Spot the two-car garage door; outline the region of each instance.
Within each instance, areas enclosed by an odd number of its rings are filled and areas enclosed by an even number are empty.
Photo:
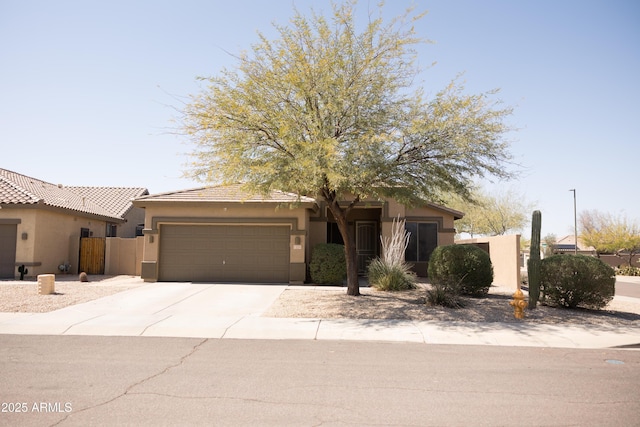
[[[159,281],[194,281],[280,283],[289,282],[290,226],[230,225],[185,225],[163,224],[160,228]]]

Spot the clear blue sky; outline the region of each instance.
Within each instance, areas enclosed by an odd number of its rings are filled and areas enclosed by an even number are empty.
[[[272,22],[286,23],[295,4],[300,11],[329,9],[328,1],[302,0],[165,1],[157,0],[65,1],[0,0],[0,167],[55,183],[100,186],[142,186],[154,193],[191,188],[201,185],[180,177],[192,147],[185,138],[175,134],[172,121],[186,96],[200,90],[195,77],[214,75],[224,66],[233,67],[232,54],[248,48],[256,39],[256,30],[273,37]],[[514,189],[543,213],[543,234],[570,235],[573,229],[573,188],[577,190],[578,212],[591,208],[640,220],[640,198],[638,192],[640,101],[640,3],[636,0],[483,0],[416,0],[417,9],[430,11],[417,27],[419,35],[436,42],[419,47],[419,62],[427,68],[421,77],[428,92],[436,92],[461,72],[469,93],[501,88],[499,98],[516,109],[509,122],[520,130],[509,135],[515,160],[524,166],[519,181],[491,184],[488,190]],[[398,14],[413,2],[393,0],[384,9],[390,17]],[[377,1],[360,0],[359,9],[363,12]]]

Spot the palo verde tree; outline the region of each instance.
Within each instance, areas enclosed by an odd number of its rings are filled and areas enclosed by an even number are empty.
[[[615,216],[595,210],[588,210],[581,213],[580,218],[580,224],[581,232],[580,237],[585,245],[589,246],[593,246],[598,254],[607,253],[626,258],[627,265],[632,266],[632,260],[635,255],[640,253],[640,224],[636,221],[631,220],[624,216]]]
[[[526,202],[524,196],[512,190],[508,190],[492,194],[475,187],[471,193],[471,200],[457,195],[450,195],[446,201],[447,206],[465,213],[464,217],[456,222],[457,233],[467,233],[472,237],[480,235],[497,236],[522,230],[528,223],[527,213],[531,208],[531,204]]]
[[[347,222],[348,214],[364,199],[392,197],[408,205],[449,191],[467,197],[473,178],[486,176],[510,177],[506,164],[510,159],[507,142],[501,138],[508,129],[503,120],[512,110],[491,99],[495,92],[467,96],[462,86],[454,82],[428,99],[415,84],[420,71],[415,64],[415,46],[425,41],[416,35],[413,24],[423,16],[411,10],[387,22],[382,17],[382,8],[359,29],[355,16],[356,0],[333,5],[329,18],[313,11],[308,17],[296,10],[288,25],[274,25],[280,37],[270,41],[259,32],[259,40],[246,52],[237,56],[237,68],[222,70],[218,75],[203,79],[207,84],[183,109],[184,129],[196,147],[188,175],[213,182],[241,182],[251,191],[266,193],[275,189],[313,197],[325,201],[336,222],[345,243],[348,295],[359,295],[355,236]]]

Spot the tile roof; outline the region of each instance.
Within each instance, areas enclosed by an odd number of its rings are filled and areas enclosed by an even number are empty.
[[[64,209],[86,214],[96,215],[113,219],[121,219],[132,206],[131,199],[139,195],[148,194],[147,189],[137,188],[126,189],[107,187],[99,187],[91,189],[91,187],[67,187],[46,182],[38,179],[0,168],[0,204],[15,205],[42,205]]]
[[[135,198],[150,194],[146,188],[134,187],[85,187],[69,186],[64,187],[82,196],[92,200],[117,216],[123,218],[133,206],[131,201]]]
[[[274,202],[277,203],[293,203],[297,202],[308,203],[315,203],[315,199],[303,196],[299,197],[295,194],[274,190],[267,196],[251,193],[245,190],[241,184],[232,184],[207,187],[157,194],[140,197],[135,200],[139,201],[168,202],[233,202],[256,203]]]
[[[136,198],[135,200],[140,206],[144,206],[144,202],[185,202],[189,203],[198,202],[259,203],[271,202],[272,203],[309,203],[317,205],[317,200],[311,197],[301,196],[300,198],[295,194],[274,190],[266,197],[262,195],[249,192],[244,189],[242,184],[232,184],[228,185],[221,185],[156,194],[149,195]],[[464,213],[447,207],[429,202],[424,202],[427,206],[447,212],[454,216],[454,219],[459,219],[463,217]]]

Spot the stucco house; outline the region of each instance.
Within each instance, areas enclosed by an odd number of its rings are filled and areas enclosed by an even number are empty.
[[[132,199],[149,193],[146,188],[100,187],[76,187],[50,183],[5,169],[0,168],[0,278],[14,278],[19,276],[18,268],[24,265],[31,277],[41,274],[60,273],[60,266],[65,266],[67,273],[77,273],[81,262],[80,244],[82,238],[133,237],[141,233],[145,211],[132,205]]]
[[[571,253],[576,253],[576,242],[575,235],[567,235],[557,240],[558,241],[553,245],[552,250],[554,254]],[[598,254],[597,253],[594,247],[585,245],[581,238],[578,236],[577,243],[577,254],[590,255],[594,256]]]
[[[307,278],[307,268],[314,246],[319,243],[342,243],[336,224],[324,203],[313,198],[275,191],[265,197],[246,193],[239,184],[207,187],[145,196],[134,199],[134,206],[145,209],[144,250],[141,275],[145,281],[219,281],[273,283],[303,283]],[[463,213],[431,203],[409,208],[391,199],[383,201],[363,201],[350,213],[349,222],[356,235],[359,269],[364,273],[367,261],[380,253],[380,235],[390,235],[393,218],[405,219],[412,237],[406,255],[419,275],[426,275],[428,259],[435,246],[454,243],[454,220],[462,218]]]

